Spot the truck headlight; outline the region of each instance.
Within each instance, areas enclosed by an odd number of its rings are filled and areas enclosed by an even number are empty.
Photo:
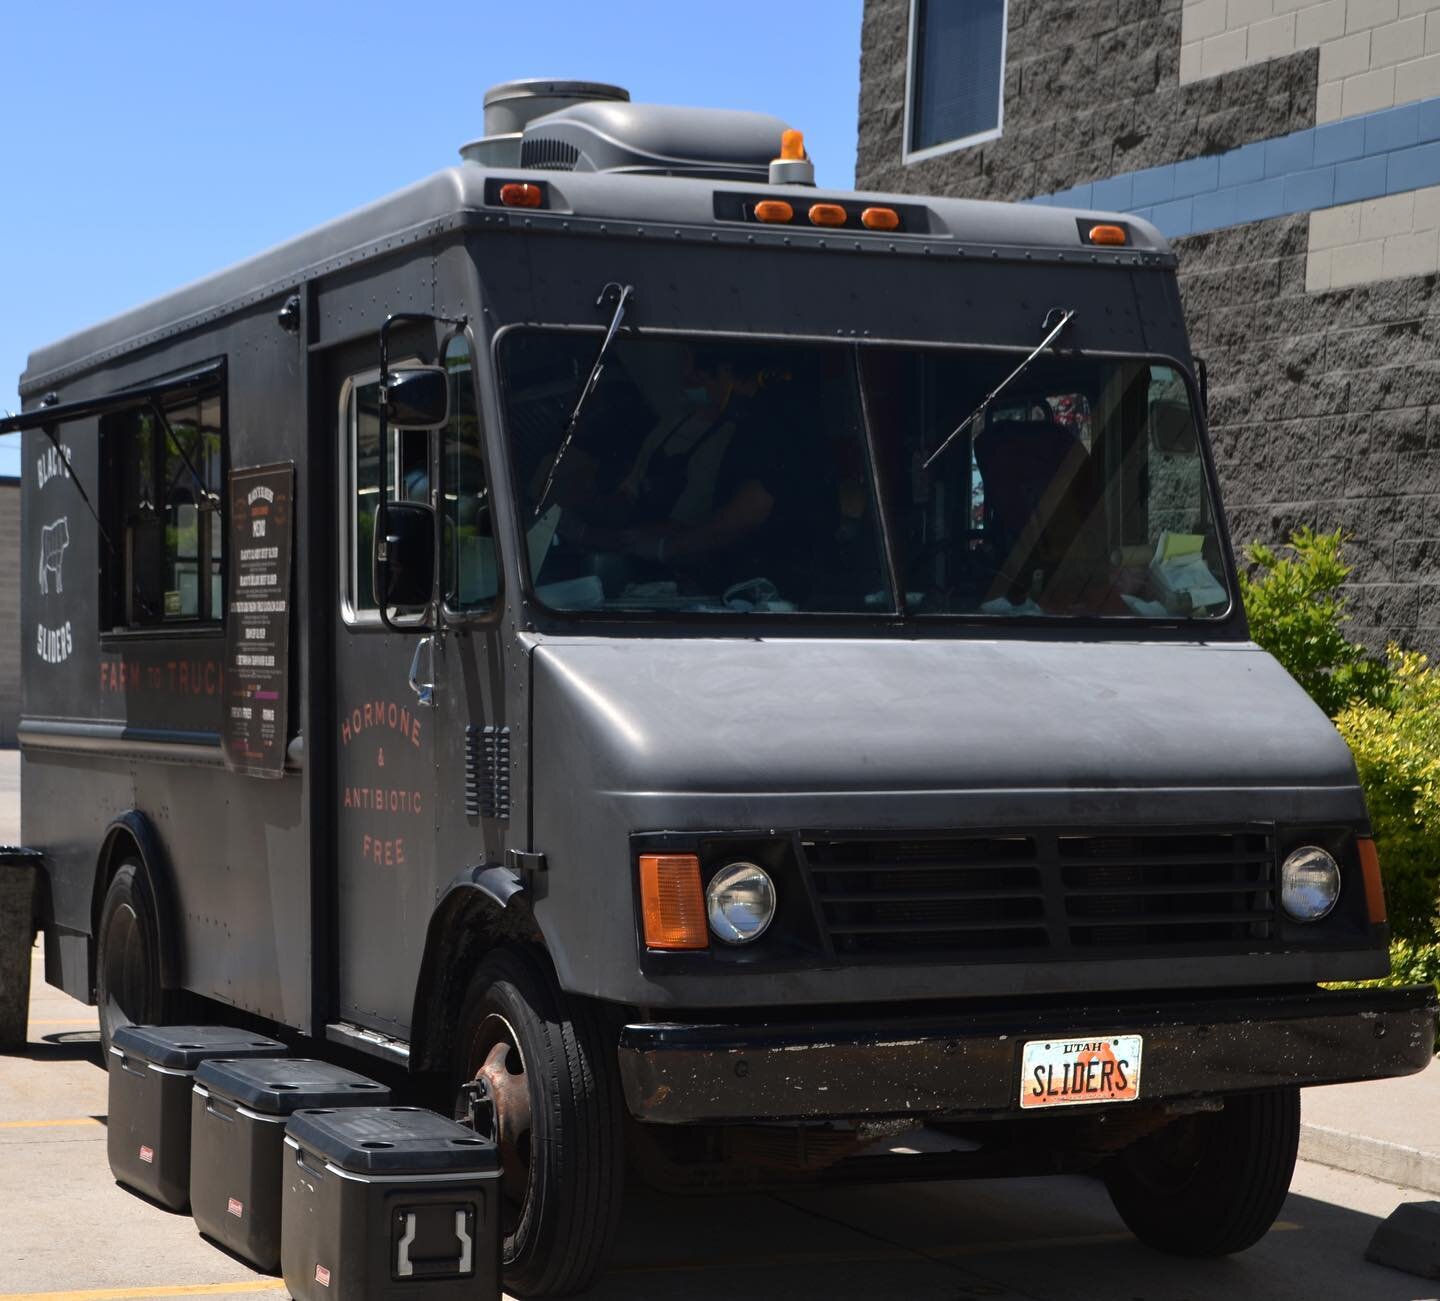
[[[1312,922],[1324,918],[1335,906],[1340,890],[1340,871],[1335,859],[1324,849],[1314,846],[1305,846],[1292,851],[1282,864],[1280,902],[1287,916],[1299,922]]]
[[[745,944],[758,939],[769,926],[775,914],[777,899],[774,883],[768,873],[758,865],[747,862],[737,862],[724,867],[710,881],[706,890],[707,913],[710,929],[719,939],[732,944]]]

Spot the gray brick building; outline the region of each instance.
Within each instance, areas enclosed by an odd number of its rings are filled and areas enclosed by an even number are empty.
[[[1440,8],[1440,0],[865,0],[856,184],[864,188],[1026,201],[1131,212],[1155,223],[1174,243],[1195,351],[1210,365],[1212,437],[1235,541],[1282,540],[1294,525],[1341,526],[1351,535],[1353,633],[1376,645],[1392,639],[1440,654]]]
[[[22,651],[19,629],[20,585],[21,577],[17,563],[20,552],[20,480],[12,476],[0,476],[0,555],[11,557],[11,564],[0,566],[0,746],[15,745],[20,703],[20,656]]]

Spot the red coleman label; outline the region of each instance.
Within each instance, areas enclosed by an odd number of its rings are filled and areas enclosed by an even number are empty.
[[[149,1164],[153,1164],[154,1158],[154,1152],[151,1147],[143,1145],[139,1147],[139,1161]]]
[[[242,1218],[244,1209],[241,1201],[232,1197],[228,1199],[227,1209],[229,1214],[237,1218]]]
[[[329,1269],[321,1265],[317,1265],[315,1269],[315,1281],[321,1285],[326,1287],[330,1287],[330,1273]]]

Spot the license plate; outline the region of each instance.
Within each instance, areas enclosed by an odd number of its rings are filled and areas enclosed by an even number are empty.
[[[1023,1048],[1019,1104],[1023,1110],[1092,1103],[1113,1103],[1135,1101],[1139,1095],[1142,1035],[1124,1035],[1099,1038],[1076,1037],[1026,1041]]]

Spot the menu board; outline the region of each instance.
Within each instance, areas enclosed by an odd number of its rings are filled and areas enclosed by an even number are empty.
[[[274,779],[283,776],[288,735],[290,597],[294,522],[294,463],[286,463],[232,470],[229,477],[229,535],[227,541],[227,581],[224,750],[228,767],[237,772]]]

